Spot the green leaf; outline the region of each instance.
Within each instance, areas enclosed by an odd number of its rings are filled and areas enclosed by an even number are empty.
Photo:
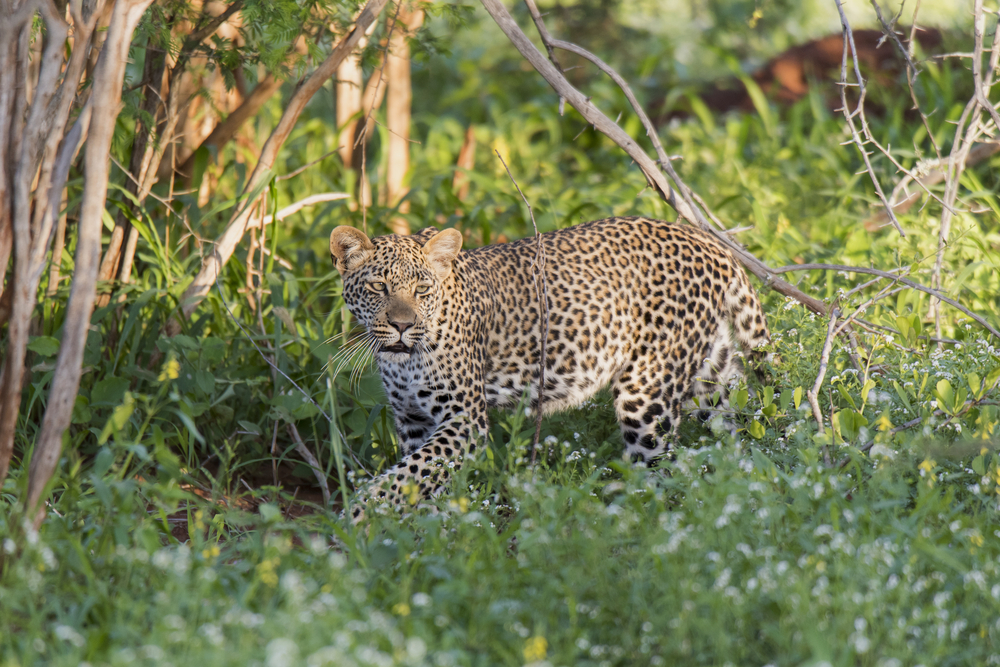
[[[985,390],[990,390],[997,382],[1000,378],[1000,367],[992,371],[986,378],[984,382],[984,386]]]
[[[764,126],[766,134],[771,137],[775,136],[775,123],[772,111],[765,95],[759,85],[751,78],[745,74],[739,73],[738,75],[741,81],[744,85],[759,116]],[[762,224],[764,220],[759,220],[757,224]]]
[[[126,392],[124,398],[124,402],[114,409],[103,430],[98,440],[99,444],[105,444],[111,435],[119,433],[128,422],[134,411],[134,400],[131,394]]]
[[[247,421],[243,420],[238,420],[238,424],[246,431],[255,435],[261,435],[261,430],[257,425]]]
[[[967,375],[966,378],[973,396],[979,399],[979,395],[982,385],[980,376],[973,372]]]
[[[767,406],[771,405],[773,401],[774,391],[773,387],[769,386],[763,389],[762,404],[763,406]]]
[[[952,387],[950,383],[947,379],[943,379],[937,382],[935,393],[941,403],[941,408],[951,409],[954,407],[955,401],[955,395]]]
[[[984,456],[981,454],[975,457],[972,461],[971,466],[973,470],[976,474],[983,477],[986,473]]]
[[[765,433],[765,429],[763,425],[757,420],[753,420],[748,427],[748,431],[751,436],[756,439],[760,439],[764,437]]]
[[[129,387],[130,382],[127,378],[109,377],[97,382],[91,392],[90,405],[94,406],[109,405],[117,405],[121,403]]]
[[[903,388],[898,382],[894,380],[893,382],[893,386],[897,394],[901,401],[910,413],[913,413],[914,411],[911,405],[907,394]]]
[[[793,395],[794,406],[797,411],[800,406],[803,394],[803,390],[801,386],[795,388]]]
[[[177,409],[171,410],[176,414],[191,434],[199,443],[204,444],[205,440],[196,427],[192,419],[182,411]]]
[[[115,459],[115,453],[108,447],[102,447],[99,451],[93,465],[92,472],[95,478],[103,477],[111,467]]]
[[[32,337],[27,346],[28,349],[44,357],[53,357],[58,353],[60,346],[60,341],[55,338],[47,336],[39,336],[37,337]]]
[[[193,350],[198,350],[200,347],[198,340],[190,336],[179,334],[173,337],[173,340],[178,346]]]
[[[861,391],[861,397],[863,403],[867,403],[869,392],[870,394],[871,389],[875,387],[876,383],[872,379],[868,379],[865,383]]]
[[[847,391],[843,384],[838,384],[837,387],[840,394],[844,399],[853,409],[857,410],[857,406],[853,398]]]
[[[854,410],[844,409],[835,414],[834,418],[839,426],[842,438],[847,441],[851,441],[858,437],[861,427],[867,426],[868,420],[862,415]]]
[[[733,396],[733,400],[737,408],[741,410],[746,406],[749,396],[746,389],[739,389]]]
[[[71,424],[83,424],[91,421],[92,413],[89,407],[89,400],[84,396],[78,395],[75,400],[71,418]]]
[[[214,377],[209,371],[200,370],[195,372],[195,382],[199,390],[200,390],[205,394],[210,396],[213,392],[215,387],[215,381]]]
[[[281,521],[282,516],[280,508],[276,505],[272,503],[264,503],[259,506],[258,510],[261,516],[267,524],[272,524]]]

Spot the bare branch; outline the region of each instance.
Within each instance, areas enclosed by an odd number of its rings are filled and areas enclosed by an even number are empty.
[[[835,0],[840,15],[844,37],[844,46],[841,69],[841,82],[840,91],[843,113],[851,133],[852,139],[860,152],[867,171],[878,195],[884,206],[890,221],[902,237],[906,236],[891,207],[874,172],[865,143],[874,142],[864,115],[864,103],[866,92],[864,80],[861,74],[853,33],[845,14],[840,0]],[[853,67],[859,94],[857,106],[851,112],[847,97],[848,80],[847,75],[847,62],[849,49],[853,60]],[[864,141],[856,126],[854,120],[856,116],[860,118],[864,135]],[[881,151],[888,155],[888,151]]]
[[[1000,130],[1000,115],[988,99],[988,85],[982,71],[983,42],[985,29],[985,20],[983,4],[983,0],[974,0],[974,37],[975,43],[972,61],[975,95],[979,105],[989,113],[996,127]],[[991,66],[988,77],[991,78],[996,65],[998,41],[1000,43],[1000,30],[996,30],[994,36],[994,43],[991,55]]]
[[[835,329],[840,312],[839,308],[834,308],[830,315],[828,330],[824,345],[821,354],[819,370],[816,379],[812,388],[807,391],[807,397],[811,405],[814,417],[817,423],[819,435],[823,435],[825,431],[822,412],[818,402],[818,393],[825,378],[828,366],[829,358],[835,336]]]
[[[985,319],[971,311],[961,304],[938,291],[915,282],[909,279],[880,270],[864,267],[856,267],[821,263],[813,264],[791,265],[774,269],[773,272],[778,274],[795,271],[818,270],[831,270],[875,275],[902,283],[912,288],[926,293],[956,308],[974,320],[1000,340],[1000,332],[990,325]]]
[[[714,234],[717,239],[734,254],[747,269],[775,291],[800,301],[811,310],[825,315],[828,307],[823,302],[807,295],[782,279],[776,278],[770,269],[727,235],[715,229],[698,208],[693,206],[685,196],[677,197],[669,182],[660,171],[659,166],[671,169],[669,158],[664,166],[651,159],[626,132],[592,104],[590,100],[568,82],[561,72],[545,58],[521,30],[500,0],[480,0],[484,7],[519,51],[535,68],[560,96],[565,98],[584,118],[587,122],[609,137],[633,159],[642,171],[649,185],[685,219]]]
[[[293,423],[289,422],[287,426],[288,431],[296,445],[296,450],[303,458],[312,470],[323,495],[324,505],[329,508],[331,496],[325,472],[320,466],[318,460],[305,444],[302,439],[296,427]]]

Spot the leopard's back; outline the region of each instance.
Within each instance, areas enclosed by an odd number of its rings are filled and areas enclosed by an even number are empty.
[[[623,427],[638,422],[637,441],[649,434],[649,423],[667,420],[671,427],[679,418],[679,405],[695,395],[711,394],[739,371],[737,348],[749,353],[768,342],[769,334],[761,306],[747,276],[728,249],[707,233],[689,226],[642,218],[609,218],[541,235],[549,306],[544,407],[546,413],[577,405],[610,381]],[[479,277],[474,296],[490,303],[490,317],[484,331],[487,366],[485,388],[489,404],[502,407],[517,403],[526,389],[534,403],[537,399],[537,375],[543,319],[533,273],[538,241],[531,237],[511,243],[490,246],[461,253],[458,271],[473,272]]]

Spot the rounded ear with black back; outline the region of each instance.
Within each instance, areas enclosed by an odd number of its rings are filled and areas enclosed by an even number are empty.
[[[432,237],[425,243],[422,250],[425,256],[439,279],[443,280],[450,275],[453,263],[461,250],[463,239],[461,233],[454,229],[445,229]]]
[[[342,225],[334,229],[330,238],[330,249],[332,258],[336,267],[341,274],[357,269],[371,257],[374,246],[364,233],[350,226]]]

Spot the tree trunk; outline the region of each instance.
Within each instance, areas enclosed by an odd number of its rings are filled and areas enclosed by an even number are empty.
[[[418,29],[423,22],[424,12],[405,5],[399,10],[398,22],[390,40],[386,70],[388,83],[387,102],[388,155],[386,171],[386,199],[389,206],[398,206],[401,213],[408,212],[408,202],[401,202],[408,191],[405,181],[409,167],[409,153],[412,94],[411,83],[411,67],[409,43],[410,35]],[[405,235],[410,233],[408,221],[403,216],[395,216],[389,225],[394,233]]]
[[[360,50],[364,48],[364,39],[359,45],[359,49],[343,61],[337,71],[336,80],[336,121],[339,134],[338,149],[344,166],[348,169],[352,167],[353,147],[355,132],[362,109],[363,74],[360,62]]]
[[[100,258],[102,221],[108,185],[110,147],[121,99],[123,78],[133,31],[152,0],[119,0],[115,4],[100,57],[95,70],[91,98],[93,107],[85,157],[85,181],[78,236],[74,278],[66,314],[63,334],[46,411],[30,465],[25,515],[33,519],[36,528],[44,514],[37,511],[45,489],[59,460],[63,434],[68,426],[77,394],[82,370],[82,359],[94,303],[98,265]]]

